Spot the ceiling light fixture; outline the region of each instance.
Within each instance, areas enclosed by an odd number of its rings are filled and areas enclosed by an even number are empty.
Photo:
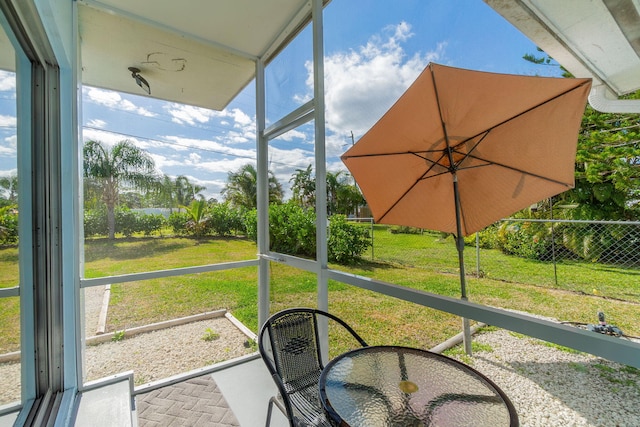
[[[135,67],[129,67],[128,70],[131,71],[132,75],[138,86],[140,86],[146,93],[150,95],[150,92],[151,94],[149,83],[139,74],[141,70]]]

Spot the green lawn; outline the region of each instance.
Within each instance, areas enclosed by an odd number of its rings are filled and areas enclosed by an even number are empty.
[[[545,280],[550,264],[506,256],[496,251],[482,251],[481,260],[489,273],[480,279],[470,275],[475,272],[475,249],[467,248],[468,293],[470,301],[574,321],[594,323],[597,310],[604,310],[608,321],[631,335],[640,335],[640,282],[637,270],[628,270],[587,263],[560,264],[566,284],[556,287],[552,281]],[[149,323],[222,308],[226,308],[253,330],[257,330],[257,267],[237,269],[113,285],[107,328],[111,332]],[[184,238],[157,238],[103,239],[87,240],[85,248],[85,276],[94,277],[251,259],[255,259],[256,249],[254,242],[239,238],[196,240]],[[396,344],[428,348],[461,331],[459,317],[331,281],[329,295],[330,310],[347,320],[372,344]],[[335,269],[457,298],[460,290],[455,247],[451,238],[444,239],[438,234],[411,235],[395,234],[375,228],[375,259],[389,259],[385,262],[366,260],[355,266],[330,266]],[[272,311],[294,306],[314,306],[316,299],[316,279],[314,275],[280,264],[272,264]],[[18,349],[18,297],[0,299],[0,353]],[[17,280],[17,249],[0,249],[0,286],[13,286]]]

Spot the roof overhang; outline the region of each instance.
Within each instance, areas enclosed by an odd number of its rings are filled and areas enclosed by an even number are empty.
[[[593,90],[589,100],[593,107],[602,111],[623,112],[640,112],[640,101],[619,101],[618,97],[640,89],[640,0],[485,0],[486,3],[510,22],[548,54],[561,64],[576,77],[585,77],[594,79]]]

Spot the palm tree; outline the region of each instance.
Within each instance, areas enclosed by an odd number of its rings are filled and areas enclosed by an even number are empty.
[[[238,172],[231,172],[228,174],[227,183],[222,190],[226,200],[230,202],[233,206],[249,209],[253,209],[257,207],[257,172],[255,168],[252,164],[246,164],[240,168]],[[281,185],[271,171],[269,171],[269,203],[282,203],[283,193]]]
[[[206,232],[208,218],[207,213],[207,202],[203,199],[198,200],[193,200],[189,206],[182,206],[189,217],[190,218],[187,224],[187,227],[192,230],[195,237],[199,238],[203,236]]]
[[[183,206],[189,206],[192,201],[196,199],[196,195],[200,200],[205,197],[200,193],[206,189],[206,187],[191,183],[187,177],[183,175],[178,176],[174,179],[164,174],[158,185],[156,195],[157,202],[162,207],[167,207],[171,210],[177,206],[179,211]]]
[[[297,205],[305,209],[311,208],[315,206],[315,180],[312,173],[312,165],[308,165],[307,169],[296,169],[295,173],[290,180],[292,184],[293,200]]]
[[[155,207],[169,208],[171,214],[173,211],[173,209],[176,205],[174,194],[175,183],[173,179],[168,175],[164,174],[157,184],[156,190],[153,195],[153,202]]]
[[[327,214],[330,216],[337,213],[339,200],[338,197],[340,190],[344,185],[344,179],[342,179],[341,175],[344,171],[339,171],[335,173],[330,172],[326,172],[326,178],[327,184],[326,188],[327,194]]]
[[[121,141],[110,148],[98,141],[89,140],[84,145],[83,151],[84,159],[84,177],[98,181],[102,199],[107,208],[107,218],[109,238],[113,239],[115,235],[115,208],[117,204],[121,186],[126,186],[136,189],[148,189],[157,182],[154,162],[148,153],[140,149],[128,140]]]
[[[343,171],[326,172],[327,210],[328,215],[341,214],[349,215],[357,211],[358,207],[365,204],[364,198],[358,188],[350,183],[350,176]],[[290,181],[292,183],[293,201],[299,206],[305,209],[315,208],[315,178],[310,164],[306,169],[297,169]]]
[[[177,202],[179,206],[186,206],[196,199],[196,195],[199,195],[201,199],[204,198],[200,193],[206,189],[206,187],[191,183],[187,177],[183,175],[179,175],[181,176],[176,177],[174,186],[176,202]]]
[[[4,190],[7,194],[7,197],[3,197],[7,202],[9,204],[17,204],[18,194],[17,195],[18,187],[18,180],[16,175],[12,175],[5,177],[0,177],[0,188]]]

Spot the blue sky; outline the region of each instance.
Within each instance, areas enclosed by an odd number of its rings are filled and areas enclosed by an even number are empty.
[[[400,0],[396,1],[366,0],[333,0],[325,12],[325,81],[327,166],[330,171],[345,170],[338,157],[351,145],[351,132],[357,141],[398,98],[429,62],[485,71],[529,75],[559,75],[557,67],[536,66],[523,60],[522,54],[536,52],[533,44],[510,24],[480,0]],[[255,159],[255,128],[254,84],[250,85],[221,112],[88,87],[83,87],[82,110],[83,139],[97,139],[109,145],[127,138],[151,154],[159,171],[170,176],[185,175],[193,182],[206,187],[204,195],[222,200],[220,192],[226,181],[227,175]],[[308,30],[267,67],[267,118],[271,123],[311,98],[311,38]],[[291,174],[314,163],[313,123],[283,135],[269,146],[270,168],[288,192]],[[15,80],[12,74],[0,71],[0,176],[15,174],[16,162],[15,115]]]

